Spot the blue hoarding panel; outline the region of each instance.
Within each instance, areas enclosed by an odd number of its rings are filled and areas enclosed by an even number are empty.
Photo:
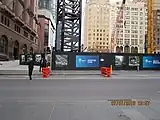
[[[156,69],[160,68],[160,56],[143,56],[143,68],[148,68],[152,69],[153,68],[158,68]]]
[[[99,67],[99,56],[94,56],[80,55],[76,55],[76,66],[77,68],[84,67]]]

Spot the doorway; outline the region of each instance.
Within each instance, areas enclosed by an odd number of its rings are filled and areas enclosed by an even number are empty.
[[[18,41],[15,41],[14,47],[13,50],[13,56],[15,60],[18,60],[19,56],[19,45]]]
[[[14,59],[17,60],[18,58],[18,48],[14,47],[14,53],[13,51]]]

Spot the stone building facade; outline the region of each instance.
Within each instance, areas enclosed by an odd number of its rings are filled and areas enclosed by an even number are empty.
[[[20,54],[26,54],[30,52],[38,52],[38,43],[37,26],[38,22],[37,17],[37,0],[1,0],[0,5],[0,60],[7,59],[19,59]]]

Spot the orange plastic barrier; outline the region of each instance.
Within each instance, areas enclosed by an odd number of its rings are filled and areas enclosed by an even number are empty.
[[[110,77],[111,75],[111,68],[105,67],[101,67],[101,74],[106,77]]]
[[[42,68],[42,77],[44,78],[48,78],[50,74],[50,70],[47,66],[46,68]]]

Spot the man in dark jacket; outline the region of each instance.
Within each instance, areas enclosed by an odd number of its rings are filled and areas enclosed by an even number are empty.
[[[32,56],[28,62],[28,74],[31,81],[32,79],[32,74],[34,67],[34,63],[33,54]]]

